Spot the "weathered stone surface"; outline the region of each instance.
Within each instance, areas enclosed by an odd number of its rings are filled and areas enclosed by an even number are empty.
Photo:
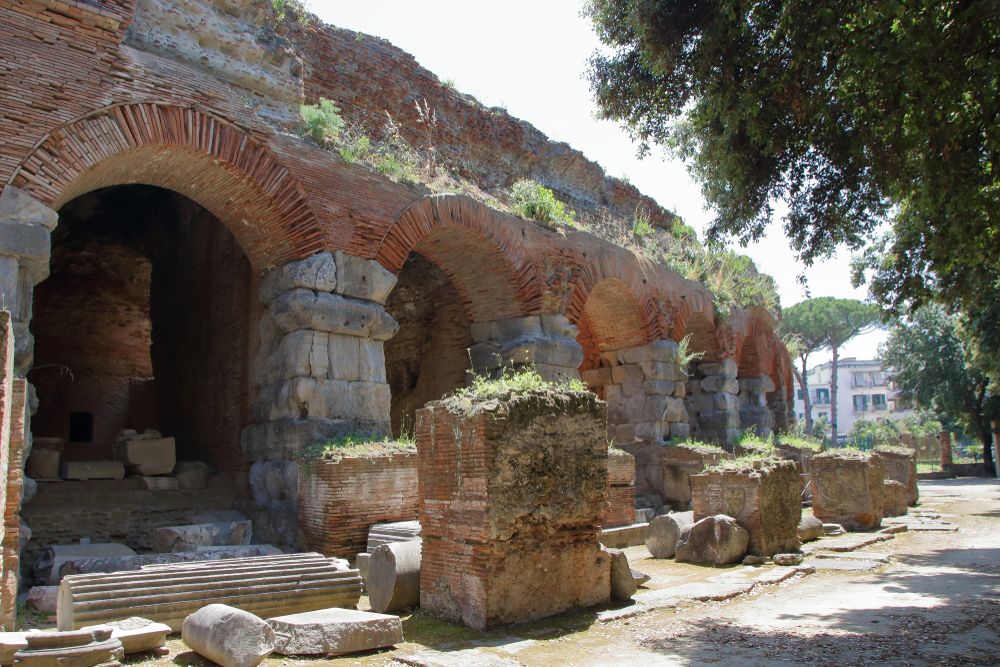
[[[418,605],[420,601],[421,541],[416,541],[384,544],[375,548],[371,554],[366,582],[371,609],[376,612],[391,612]]]
[[[29,456],[26,468],[26,474],[30,477],[36,480],[54,480],[59,479],[59,475],[61,454],[58,450],[39,448],[34,448]]]
[[[798,530],[799,539],[802,543],[813,541],[824,535],[824,529],[823,522],[811,515],[803,515],[799,523]]]
[[[691,530],[679,541],[675,554],[677,561],[704,564],[721,565],[738,562],[743,558],[746,552],[750,537],[748,532],[737,524],[734,518],[723,515],[715,515],[703,519],[692,525]]]
[[[29,589],[27,596],[27,605],[39,611],[47,613],[55,613],[57,608],[59,586],[35,586]]]
[[[410,521],[402,521],[373,524],[368,531],[367,551],[370,555],[378,547],[384,544],[389,544],[399,542],[419,541],[421,533],[420,521],[414,520]]]
[[[119,461],[63,461],[60,465],[60,475],[63,479],[78,480],[101,479],[124,479],[125,471],[123,464]]]
[[[137,571],[65,576],[61,583],[57,620],[59,629],[70,629],[136,615],[169,625],[175,632],[181,629],[185,617],[205,605],[222,601],[251,613],[278,614],[303,612],[335,606],[354,607],[361,595],[361,580],[357,570],[342,570],[340,565],[316,553],[307,553],[159,565],[148,565]]]
[[[801,516],[800,480],[795,463],[786,460],[767,459],[754,461],[741,467],[714,467],[691,477],[693,502],[694,521],[720,514],[733,517],[750,535],[749,552],[754,555],[771,556],[777,553],[798,550],[800,543],[797,530]]]
[[[328,252],[316,254],[304,259],[290,262],[266,274],[261,281],[259,293],[262,302],[269,303],[283,293],[298,288],[303,288],[319,292],[333,292],[337,283],[337,274],[335,258]]]
[[[646,539],[646,546],[653,558],[668,558],[674,555],[676,547],[684,528],[693,524],[693,512],[688,511],[656,516],[650,521]]]
[[[397,276],[376,261],[350,255],[342,251],[336,251],[335,255],[338,274],[336,290],[338,294],[383,304],[397,282]]]
[[[35,563],[35,574],[36,580],[47,585],[57,585],[60,580],[60,570],[66,562],[84,558],[94,558],[135,556],[136,552],[125,544],[111,543],[93,543],[91,544],[53,545],[45,549]]]
[[[908,510],[909,492],[905,485],[896,480],[884,479],[883,498],[883,516],[892,517],[896,517],[906,515]]]
[[[73,632],[33,632],[26,635],[27,646],[14,654],[14,664],[29,667],[51,667],[55,665],[67,665],[75,667],[89,667],[95,665],[116,664],[124,657],[124,650],[120,641],[111,637],[112,629],[104,625],[86,630],[80,630]]]
[[[771,559],[774,564],[781,566],[793,566],[800,565],[803,560],[803,555],[799,553],[780,553],[773,555]]]
[[[241,435],[241,444],[246,460],[251,461],[278,460],[291,460],[311,445],[349,435],[378,438],[390,435],[390,426],[387,412],[384,417],[378,420],[366,421],[358,419],[323,419],[314,417],[306,418],[283,418],[250,425],[244,429]]]
[[[610,556],[611,576],[611,599],[619,601],[623,601],[631,599],[636,592],[638,587],[629,565],[627,557],[623,551],[614,549],[607,550]]]
[[[27,646],[27,642],[26,638],[27,632],[0,632],[0,665],[7,666],[13,664],[14,658],[14,654]]]
[[[153,531],[152,544],[154,551],[163,552],[176,552],[193,550],[199,547],[206,546],[249,545],[252,535],[252,526],[249,520],[236,521],[177,526],[161,527]]]
[[[179,490],[179,481],[173,477],[151,477],[147,476],[141,478],[146,489],[156,491],[174,491]]]
[[[183,642],[194,651],[223,667],[255,667],[271,654],[275,646],[275,635],[270,626],[263,620],[251,613],[222,604],[210,604],[187,617],[184,621],[181,633]]]
[[[366,586],[369,573],[371,554],[367,552],[358,553],[355,559],[355,564]]]
[[[174,473],[174,477],[177,482],[179,490],[200,490],[206,488],[207,482],[206,473],[202,470],[195,468],[191,468]]]
[[[193,551],[188,551],[100,557],[66,557],[54,575],[56,583],[67,575],[119,572],[139,570],[148,565],[161,565],[176,563],[222,560],[281,555],[282,551],[275,546],[263,544],[246,545],[199,547]]]
[[[903,484],[907,491],[907,501],[910,506],[916,505],[919,499],[919,493],[917,483],[916,452],[911,450],[907,451],[902,448],[892,447],[894,448],[878,448],[878,453],[882,460],[886,479],[894,480]]]
[[[290,332],[304,329],[384,340],[391,338],[399,330],[396,322],[379,304],[344,297],[338,294],[317,293],[307,289],[294,289],[280,295],[269,306],[270,316],[281,331]]]
[[[850,530],[867,530],[879,527],[883,516],[884,474],[881,458],[878,454],[833,450],[814,456],[811,463],[811,477],[813,492],[813,514],[821,521],[838,523]]]
[[[58,221],[58,214],[52,209],[41,203],[25,191],[10,185],[5,185],[0,193],[0,219],[8,222],[29,225],[41,225],[49,230],[54,229]]]
[[[116,460],[121,461],[129,472],[142,475],[165,475],[173,472],[176,462],[176,445],[173,437],[155,439],[141,438],[130,439],[115,444],[114,451]]]
[[[698,474],[709,466],[729,456],[722,450],[709,450],[681,445],[665,445],[659,451],[659,459],[656,467],[659,473],[659,489],[665,502],[675,509],[687,509],[692,499],[691,492],[691,475]]]
[[[167,637],[171,632],[171,628],[165,624],[138,617],[131,617],[122,620],[106,622],[103,626],[112,628],[111,637],[120,641],[126,655],[130,654],[147,652],[165,646]],[[101,626],[93,626],[85,629],[94,629]]]
[[[642,586],[649,581],[650,581],[651,577],[644,573],[634,569],[631,569],[631,573],[634,581],[637,587]]]
[[[276,617],[266,620],[275,633],[275,652],[285,655],[341,655],[389,647],[402,642],[403,636],[400,619],[396,616],[345,609],[330,608],[316,611]]]
[[[298,377],[277,384],[261,387],[258,414],[261,419],[278,420],[286,418],[314,418],[330,420],[349,419],[372,422],[388,421],[391,396],[389,385],[382,383]]]

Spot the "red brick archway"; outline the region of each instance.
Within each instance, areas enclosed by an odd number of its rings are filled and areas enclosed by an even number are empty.
[[[25,190],[54,210],[81,194],[104,187],[127,184],[153,185],[183,194],[206,208],[228,227],[257,271],[323,250],[326,238],[298,183],[257,136],[219,117],[197,109],[153,103],[140,103],[106,107],[53,130],[41,140],[10,177],[9,183]]]
[[[450,279],[459,293],[472,321],[479,322],[520,316],[536,312],[542,299],[542,293],[533,264],[529,261],[516,220],[463,196],[439,195],[424,198],[407,208],[381,240],[375,259],[394,273],[399,273],[411,252],[419,253],[439,267]]]

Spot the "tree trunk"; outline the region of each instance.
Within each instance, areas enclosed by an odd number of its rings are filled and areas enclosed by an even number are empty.
[[[813,435],[813,421],[811,413],[811,404],[807,376],[807,356],[800,357],[802,368],[801,372],[792,365],[792,369],[795,376],[799,383],[803,396],[805,427],[805,433],[810,436]]]
[[[837,447],[838,429],[838,406],[837,402],[838,380],[838,362],[839,358],[837,345],[832,343],[831,378],[831,389],[830,393],[831,403],[831,446]]]

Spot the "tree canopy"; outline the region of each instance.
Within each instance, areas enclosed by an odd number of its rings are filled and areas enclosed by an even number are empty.
[[[1000,418],[1000,406],[996,397],[991,398],[988,392],[989,378],[975,363],[969,344],[961,328],[958,317],[946,313],[940,306],[930,305],[917,310],[912,317],[893,326],[882,350],[883,361],[893,374],[893,381],[903,397],[942,416],[951,418],[971,434],[975,434],[984,444],[984,451],[989,454],[991,438],[989,420]]]
[[[901,312],[936,297],[963,311],[982,338],[1000,329],[1000,281],[997,219],[1000,203],[1000,13],[992,0],[846,0],[838,3],[749,0],[745,2],[694,0],[591,0],[587,9],[606,48],[592,57],[589,75],[602,115],[623,122],[645,150],[653,143],[669,147],[688,161],[715,213],[709,239],[732,235],[746,242],[762,237],[777,201],[788,205],[783,230],[807,264],[843,243],[855,250],[864,247],[885,221],[893,230],[866,256],[873,292],[891,311]]]

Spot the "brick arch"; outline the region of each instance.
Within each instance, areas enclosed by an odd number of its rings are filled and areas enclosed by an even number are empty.
[[[375,259],[398,275],[411,252],[421,254],[438,266],[449,278],[458,291],[472,321],[480,322],[519,316],[537,312],[542,300],[542,290],[533,264],[529,261],[517,221],[464,196],[450,195],[436,195],[423,198],[406,209],[386,233],[379,245]]]
[[[652,341],[652,331],[639,299],[626,283],[617,278],[609,277],[598,282],[588,290],[586,299],[580,311],[574,311],[570,318],[580,329],[579,340],[585,351],[585,361],[594,362],[595,353],[611,350],[626,349],[643,345]]]
[[[106,107],[57,128],[44,137],[13,173],[8,183],[26,190],[43,203],[56,210],[75,197],[100,188],[128,184],[143,184],[161,187],[185,195],[211,212],[230,230],[257,271],[323,250],[327,240],[298,182],[257,136],[222,118],[198,109],[155,103],[137,103]]]

